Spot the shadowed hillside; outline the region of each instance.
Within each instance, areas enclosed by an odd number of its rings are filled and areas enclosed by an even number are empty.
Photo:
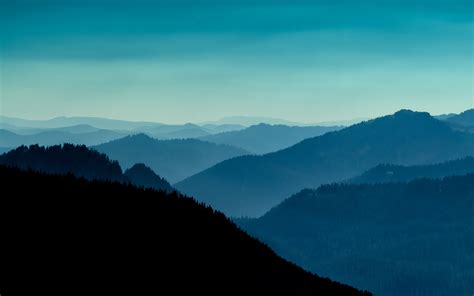
[[[316,187],[322,184],[345,180],[356,176],[381,163],[392,163],[398,165],[411,165],[430,164],[455,159],[474,154],[474,135],[455,131],[444,122],[434,119],[429,114],[403,110],[394,114],[352,126],[348,128],[303,141],[287,149],[261,156],[245,156],[224,161],[175,185],[181,191],[192,195],[232,216],[259,216],[295,192],[307,187]]]
[[[377,183],[400,182],[405,182],[424,177],[429,178],[440,178],[457,175],[463,175],[471,173],[474,173],[474,157],[467,157],[462,159],[450,161],[442,163],[430,165],[416,166],[404,166],[387,164],[379,165],[376,167],[369,170],[361,175],[351,179],[347,182],[352,183]]]
[[[376,295],[395,296],[420,296],[469,295],[473,292],[474,274],[474,174],[436,180],[420,179],[408,183],[368,185],[325,185],[316,190],[304,190],[281,203],[259,219],[243,221],[241,225],[252,234],[269,244],[279,255],[316,273],[324,274],[355,286],[373,291]]]
[[[96,181],[92,182],[70,176],[54,176],[0,167],[3,192],[15,192],[15,194],[3,194],[0,200],[0,221],[3,245],[1,255],[0,292],[4,295],[29,295],[42,291],[50,295],[145,295],[152,294],[247,295],[257,293],[264,295],[364,295],[354,289],[308,273],[278,257],[267,247],[240,230],[222,214],[198,204],[192,199],[176,194],[167,195],[163,192],[144,190],[131,186]]]

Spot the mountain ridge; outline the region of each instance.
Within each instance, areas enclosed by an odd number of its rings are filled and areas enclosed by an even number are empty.
[[[394,114],[363,122],[341,130],[327,133],[321,136],[307,139],[289,148],[260,156],[244,156],[224,161],[208,169],[175,184],[176,188],[214,206],[231,216],[259,216],[295,192],[308,187],[316,187],[322,184],[341,181],[354,177],[381,163],[390,163],[406,165],[427,164],[446,161],[474,154],[474,135],[456,131],[445,123],[434,118],[425,112],[415,112],[408,110],[401,110]],[[226,201],[219,198],[224,192],[228,192]]]
[[[305,189],[283,201],[260,218],[236,220],[242,228],[268,244],[281,256],[304,267],[313,272],[327,274],[331,277],[340,278],[345,282],[372,291],[377,295],[397,296],[402,295],[462,295],[470,293],[474,276],[474,258],[471,254],[474,241],[474,174],[435,179],[422,178],[405,183],[354,184],[331,184],[321,186],[317,189]]]

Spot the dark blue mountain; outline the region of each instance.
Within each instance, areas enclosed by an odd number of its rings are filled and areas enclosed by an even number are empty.
[[[307,138],[311,138],[317,136],[333,131],[341,129],[341,127],[330,127],[314,126],[306,127],[279,125],[260,124],[241,130],[222,133],[207,136],[200,139],[220,144],[226,144],[241,148],[255,154],[264,154],[280,150],[291,146]]]
[[[325,185],[316,190],[304,190],[288,199],[260,218],[251,220],[240,220],[242,227],[250,233],[270,245],[279,255],[316,273],[324,274],[355,286],[373,291],[375,295],[396,296],[404,295],[421,296],[471,295],[474,281],[474,174],[464,176],[448,177],[444,179],[421,179],[406,183],[390,183],[370,185]]]
[[[222,214],[191,199],[176,193],[167,194],[149,189],[145,190],[129,185],[99,181],[91,182],[71,176],[55,176],[17,170],[0,166],[3,193],[0,199],[0,221],[3,245],[0,254],[0,293],[7,295],[32,295],[42,290],[48,295],[246,295],[250,294],[269,295],[339,295],[344,296],[371,295],[344,285],[316,276],[278,257],[266,246],[242,231]]]
[[[351,179],[347,182],[352,183],[377,183],[400,182],[405,182],[424,177],[429,178],[441,178],[456,175],[465,175],[470,173],[474,173],[474,157],[467,157],[460,159],[432,165],[410,166],[406,166],[387,164],[379,165],[369,170],[361,175]]]
[[[356,176],[381,163],[390,163],[398,165],[415,165],[430,164],[459,158],[474,154],[474,135],[453,130],[447,123],[435,119],[428,114],[403,110],[392,115],[361,123],[336,132],[331,132],[321,136],[305,140],[287,149],[261,156],[245,156],[231,159],[220,163],[175,185],[180,191],[190,194],[231,216],[260,216],[290,195],[304,188],[315,187],[325,183],[342,181]]]
[[[219,145],[212,143],[194,139],[178,140],[157,140],[143,134],[139,134],[119,139],[93,148],[106,154],[113,159],[117,159],[124,168],[128,168],[137,163],[143,163],[150,167],[156,172],[171,182],[176,182],[197,173],[222,161],[231,158],[249,153],[242,149],[226,145]]]

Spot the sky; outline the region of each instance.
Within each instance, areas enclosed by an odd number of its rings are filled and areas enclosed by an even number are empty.
[[[373,117],[391,113],[403,108],[429,112],[435,114],[458,112],[474,107],[474,0],[343,0],[339,1],[201,0],[0,0],[0,115],[33,119],[44,119],[59,116],[91,116],[170,123],[199,122],[237,115],[274,117],[303,123]]]

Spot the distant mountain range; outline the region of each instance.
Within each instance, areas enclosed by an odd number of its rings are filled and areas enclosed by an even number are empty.
[[[176,139],[197,138],[209,135],[213,133],[213,130],[208,130],[202,127],[192,124],[185,124],[183,125],[164,125],[148,127],[137,129],[135,130],[136,132],[145,133],[155,138],[164,139]]]
[[[49,131],[43,131],[33,134],[18,134],[4,129],[0,129],[0,146],[14,148],[23,145],[31,145],[35,144],[44,145],[54,145],[66,143],[88,145],[86,146],[96,145],[126,136],[126,134],[108,130],[98,130],[90,132],[73,132],[67,131],[79,126],[76,126],[69,129],[64,128],[56,129]]]
[[[155,174],[151,169],[142,164],[137,164],[123,173],[121,168],[118,162],[110,160],[106,155],[90,149],[83,145],[64,144],[46,147],[35,145],[28,147],[22,146],[10,151],[6,154],[0,155],[0,165],[15,167],[23,169],[29,169],[50,174],[73,174],[78,177],[82,177],[89,180],[104,180],[127,183],[129,182],[135,185],[170,192],[174,191],[170,184],[164,179]]]
[[[53,128],[45,128],[23,127],[10,125],[8,124],[0,123],[0,129],[4,129],[8,131],[13,132],[19,135],[32,135],[44,132],[54,132],[52,131],[70,133],[74,134],[89,133],[95,132],[101,130],[101,129],[92,126],[87,124],[82,124],[78,125],[68,126]]]
[[[60,117],[47,120],[29,120],[0,116],[0,129],[4,133],[8,132],[16,134],[13,139],[13,135],[4,135],[4,137],[11,137],[2,142],[13,148],[23,144],[24,145],[36,144],[45,145],[61,144],[66,142],[78,144],[92,145],[96,145],[131,134],[145,133],[153,137],[161,139],[175,139],[196,138],[219,133],[239,130],[246,127],[239,125],[230,125],[226,124],[222,125],[209,124],[201,126],[193,124],[171,125],[149,122],[137,122],[90,117]]]
[[[247,127],[262,124],[277,125],[300,126],[304,126],[309,124],[299,122],[289,121],[284,119],[268,117],[254,116],[228,116],[215,121],[209,121],[201,123],[201,125],[211,124],[218,125],[239,125]]]
[[[154,139],[144,134],[139,134],[126,137],[93,147],[95,149],[108,155],[110,158],[118,160],[124,168],[128,168],[137,163],[143,163],[147,165],[171,182],[176,182],[188,177],[227,159],[247,154],[249,153],[243,149],[225,145],[220,145],[195,139],[175,140],[160,140]]]
[[[417,166],[405,166],[386,164],[379,165],[369,170],[361,175],[351,179],[347,182],[352,183],[360,183],[358,184],[366,183],[373,184],[378,183],[401,182],[405,182],[420,178],[441,178],[456,175],[465,175],[470,173],[474,173],[474,157],[467,157],[465,158],[437,164]]]
[[[89,126],[95,129],[101,129],[125,132],[149,132],[153,136],[166,135],[167,133],[193,129],[200,130],[209,134],[238,130],[247,127],[240,124],[233,124],[212,122],[204,123],[199,125],[190,123],[182,124],[165,124],[156,122],[140,121],[134,121],[120,120],[96,117],[67,117],[63,116],[45,120],[31,120],[4,116],[0,115],[0,129],[4,129],[16,132],[22,134],[20,130],[28,130],[32,133],[42,132],[46,129],[58,129],[73,126]]]
[[[391,163],[397,165],[417,165],[437,163],[467,156],[474,154],[474,135],[453,130],[447,123],[433,118],[428,114],[403,110],[392,115],[361,123],[339,131],[328,133],[318,137],[307,139],[287,149],[261,156],[244,156],[224,161],[175,185],[181,191],[194,196],[199,200],[207,203],[231,216],[260,216],[293,193],[308,187],[316,187],[325,183],[336,182],[352,178],[381,163]]]
[[[470,127],[474,127],[474,109],[470,109],[457,115],[449,116],[446,120],[451,123],[463,126]]]
[[[391,183],[372,185],[325,185],[316,190],[304,190],[288,199],[258,219],[239,220],[242,227],[250,233],[270,245],[279,255],[314,272],[336,278],[352,285],[372,291],[377,295],[393,296],[406,295],[471,295],[474,281],[474,174],[463,176],[449,177],[442,180],[419,179],[408,183]]]
[[[139,122],[120,120],[103,118],[93,117],[58,117],[47,120],[29,120],[4,116],[0,116],[0,124],[7,124],[11,126],[34,128],[59,128],[78,125],[90,125],[99,129],[118,130],[129,130],[152,126],[157,126],[161,125],[160,123],[150,122]]]
[[[199,138],[217,143],[230,144],[244,149],[256,154],[261,154],[276,151],[290,146],[306,138],[322,134],[327,131],[335,130],[339,127],[331,126],[295,126],[303,124],[281,120],[256,117],[234,117],[234,119],[245,118],[244,124],[256,123],[256,126],[248,126],[240,124],[227,124],[227,119],[220,123],[204,123],[200,125],[189,123],[178,125],[173,125],[150,122],[138,122],[92,117],[59,117],[47,120],[30,120],[0,116],[0,147],[14,148],[19,146],[36,144],[43,145],[53,145],[66,143],[81,144],[89,146],[97,145],[129,135],[144,133],[154,138],[166,140],[171,139],[180,139]],[[281,123],[287,124],[270,127],[270,125],[260,122]],[[245,129],[242,134],[237,132]],[[230,117],[228,122],[234,122]]]
[[[233,131],[211,135],[200,138],[200,139],[214,143],[231,145],[237,147],[238,147],[255,154],[264,154],[280,150],[291,146],[307,138],[319,136],[328,132],[335,131],[340,129],[343,127],[324,127],[316,126],[306,127],[279,125],[258,124],[239,131]]]
[[[444,114],[432,116],[435,118],[441,120],[446,120],[452,117],[458,115],[454,113],[450,113],[448,114]]]
[[[248,127],[261,124],[274,125],[299,126],[347,126],[362,122],[362,121],[370,119],[368,118],[361,118],[348,120],[322,121],[316,121],[312,123],[305,123],[293,121],[277,118],[268,117],[250,116],[229,116],[218,120],[201,123],[201,125],[210,124],[216,124],[220,125],[225,124],[235,124],[243,126]]]
[[[7,295],[29,295],[46,290],[48,295],[82,294],[89,295],[136,295],[155,294],[244,295],[248,294],[273,295],[371,295],[309,273],[275,255],[269,248],[240,230],[222,214],[175,193],[170,195],[152,190],[146,191],[122,184],[77,179],[72,176],[54,176],[22,171],[1,166],[2,192],[14,192],[14,194],[3,194],[0,200],[0,224],[9,227],[2,227],[2,238],[5,242],[0,255],[2,266],[0,277],[0,290]]]

